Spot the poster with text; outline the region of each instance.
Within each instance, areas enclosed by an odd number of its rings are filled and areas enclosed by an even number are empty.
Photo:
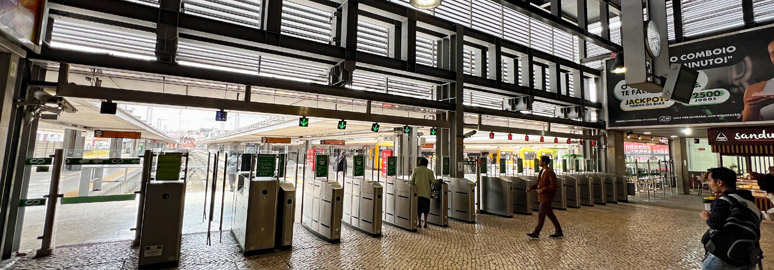
[[[774,37],[772,28],[768,28],[679,45],[669,49],[671,63],[681,63],[700,72],[689,104],[683,104],[661,98],[661,93],[649,93],[626,86],[623,74],[614,74],[609,72],[612,61],[607,62],[607,91],[609,123],[611,127],[694,124],[705,123],[725,123],[774,120]]]

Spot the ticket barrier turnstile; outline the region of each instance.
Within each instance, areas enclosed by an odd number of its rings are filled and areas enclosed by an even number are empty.
[[[513,217],[513,211],[514,201],[513,194],[513,183],[509,180],[497,177],[485,176],[481,176],[482,208],[481,206],[482,212],[507,217]]]
[[[448,184],[449,193],[448,200],[448,216],[451,218],[472,223],[476,221],[475,210],[475,182],[464,178],[447,178],[443,180]]]
[[[244,178],[243,186],[239,186],[234,195],[234,200],[231,232],[242,250],[244,254],[274,249],[276,240],[275,238],[277,219],[278,199],[279,181],[273,177],[258,177],[248,180]]]
[[[575,174],[569,176],[575,178],[578,184],[579,198],[579,204],[583,206],[594,206],[594,193],[593,184],[589,175],[585,174]]]
[[[600,174],[600,176],[604,179],[605,191],[605,198],[606,202],[611,203],[617,203],[617,189],[616,178],[614,175],[608,174]]]
[[[386,178],[386,188],[384,191],[383,221],[394,226],[405,229],[409,231],[416,231],[418,226],[417,222],[417,201],[418,199],[415,188],[410,181],[396,178]]]
[[[601,204],[603,205],[607,203],[606,197],[606,191],[607,191],[604,177],[600,174],[590,174],[588,175],[591,180],[593,191],[594,198],[593,200],[595,204]]]
[[[449,184],[439,179],[439,181],[442,181],[440,197],[435,199],[431,198],[430,201],[430,208],[427,219],[428,223],[444,227],[448,226],[449,220],[449,200],[448,196],[449,188]]]
[[[624,176],[620,175],[612,175],[616,180],[616,200],[620,202],[628,202],[629,188],[628,182]]]
[[[277,215],[276,222],[277,220],[275,239],[275,248],[281,249],[290,248],[292,245],[294,222],[295,218],[296,193],[295,186],[291,183],[280,183],[279,188],[277,210]]]
[[[540,204],[537,192],[536,190],[531,190],[533,191],[528,192],[528,197],[530,208],[534,211],[539,211],[539,204]],[[538,180],[536,176],[521,176],[522,179],[526,180],[526,187],[528,187],[532,185],[538,181]]]
[[[565,210],[567,209],[567,187],[565,183],[565,178],[561,177],[557,175],[557,188],[556,193],[554,197],[554,201],[552,203],[552,208],[556,209]]]
[[[146,188],[140,240],[139,268],[176,267],[179,263],[184,210],[184,204],[186,184],[183,180],[171,181],[153,181],[148,182]]]
[[[302,225],[314,234],[330,242],[336,242],[340,240],[341,232],[341,224],[343,208],[343,190],[341,185],[334,181],[324,181],[316,179],[305,181],[304,204]]]
[[[567,175],[558,175],[557,178],[562,180],[564,186],[565,192],[565,199],[566,207],[580,208],[580,192],[577,179],[574,178]]]
[[[513,183],[513,187],[512,191],[513,195],[513,211],[516,213],[530,215],[532,214],[532,207],[531,207],[533,192],[528,192],[526,191],[529,186],[532,183],[526,179],[522,177],[510,176],[501,176],[501,177],[510,181]]]
[[[357,179],[347,178],[345,181],[345,189],[342,220],[345,224],[349,225],[354,228],[374,236],[381,235],[382,220],[383,192],[383,188],[381,184],[375,181],[370,181],[362,179]]]

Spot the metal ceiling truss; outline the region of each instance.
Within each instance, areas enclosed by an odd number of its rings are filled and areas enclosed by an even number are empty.
[[[127,26],[126,21],[157,23],[157,27],[163,27],[164,33],[179,32],[178,38],[182,38],[250,50],[259,53],[273,54],[329,64],[335,64],[341,61],[356,61],[358,69],[422,80],[438,84],[455,83],[460,90],[467,84],[502,90],[515,96],[528,95],[550,102],[602,109],[602,104],[586,100],[582,81],[575,80],[575,96],[569,95],[568,85],[562,85],[562,68],[572,70],[579,77],[600,76],[601,72],[578,63],[540,51],[397,4],[380,0],[347,0],[341,4],[320,0],[300,0],[296,2],[333,9],[332,45],[282,33],[283,0],[262,0],[260,18],[262,22],[259,28],[183,13],[179,5],[182,0],[161,0],[159,8],[147,5],[117,0],[87,1],[71,0],[51,0],[54,15],[96,21],[102,24]],[[141,61],[96,54],[82,53],[46,47],[40,57],[45,60],[202,79],[376,101],[462,112],[462,102],[454,104],[452,99],[441,101],[424,100],[308,83],[303,83],[224,71],[184,66],[171,63]],[[443,37],[435,41],[439,48],[455,35],[487,49],[476,62],[484,70],[488,59],[495,59],[489,63],[492,72],[480,72],[480,76],[464,75],[451,64],[452,51],[441,49],[434,66],[418,64],[416,46],[417,32]],[[533,18],[573,34],[584,40],[612,50],[619,50],[620,46],[609,41],[609,31],[602,31],[602,37],[587,33],[586,29],[519,0],[494,1],[507,7],[518,10]],[[357,50],[358,16],[390,24],[390,50],[386,56]],[[503,83],[502,59],[510,57],[516,53],[526,72],[521,76],[530,77],[521,84]],[[552,92],[534,89],[533,64],[548,63],[548,75]],[[603,123],[591,123],[545,117],[540,117],[502,112],[511,117],[549,122],[567,120],[569,125],[604,129]],[[177,46],[156,47],[158,60],[169,60]],[[131,28],[147,31],[147,26],[137,24]],[[171,39],[153,29],[158,38]],[[609,8],[609,1],[602,1],[600,7]],[[602,20],[603,30],[607,30],[607,20]],[[110,14],[114,19],[104,18],[99,15]],[[462,59],[462,53],[453,54]]]

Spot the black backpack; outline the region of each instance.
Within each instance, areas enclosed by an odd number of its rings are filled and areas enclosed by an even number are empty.
[[[753,202],[747,200],[736,194],[728,194],[717,198],[731,202],[731,213],[727,219],[725,225],[718,230],[710,229],[706,232],[702,240],[706,251],[714,255],[730,265],[737,266],[744,266],[753,265],[760,262],[762,255],[762,251],[760,247],[760,225],[761,219],[760,212]]]

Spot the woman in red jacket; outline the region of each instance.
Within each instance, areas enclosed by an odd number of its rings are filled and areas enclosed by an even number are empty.
[[[541,170],[539,174],[537,183],[530,186],[526,191],[536,190],[538,194],[539,203],[540,201],[538,216],[538,223],[535,229],[532,233],[528,233],[527,235],[533,238],[537,239],[542,229],[546,216],[551,220],[555,229],[555,234],[550,235],[551,238],[559,238],[564,236],[560,225],[552,209],[552,203],[555,197],[558,185],[556,176],[552,169],[548,165],[551,161],[549,156],[542,156],[540,164]]]

